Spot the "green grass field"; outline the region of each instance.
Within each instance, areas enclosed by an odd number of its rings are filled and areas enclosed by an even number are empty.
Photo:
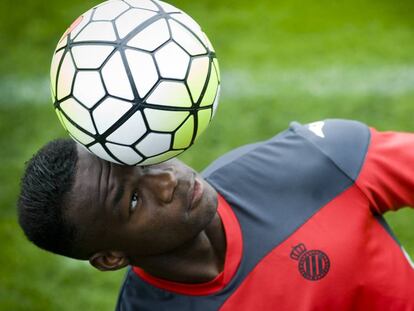
[[[220,107],[213,123],[195,146],[181,156],[182,160],[200,170],[218,156],[237,146],[269,137],[288,126],[290,121],[308,122],[326,118],[348,118],[360,120],[381,130],[388,129],[414,131],[412,119],[414,108],[414,2],[409,0],[395,2],[378,0],[318,1],[259,1],[175,0],[171,2],[189,13],[201,24],[215,46],[221,66],[222,80],[222,94]],[[50,139],[65,135],[53,111],[48,88],[48,71],[52,53],[59,37],[76,17],[99,2],[75,0],[70,1],[20,0],[18,5],[10,0],[0,2],[0,153],[2,164],[0,168],[0,310],[62,310],[113,310],[123,273],[97,273],[86,264],[51,255],[37,249],[26,241],[16,222],[15,203],[24,162],[42,145]],[[414,211],[405,210],[387,215],[387,219],[410,254],[414,257]]]

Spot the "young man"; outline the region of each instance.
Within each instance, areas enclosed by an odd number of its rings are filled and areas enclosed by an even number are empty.
[[[58,141],[45,146],[28,164],[22,183],[22,190],[19,202],[19,220],[28,238],[44,249],[70,257],[87,260],[99,270],[114,270],[130,266],[120,294],[117,310],[389,310],[414,310],[414,268],[381,216],[386,211],[414,204],[414,135],[394,132],[380,133],[354,121],[327,120],[304,125],[293,122],[289,129],[266,141],[239,148],[220,158],[203,172],[203,177],[177,160],[147,167],[131,167],[115,165],[99,159],[70,141]]]

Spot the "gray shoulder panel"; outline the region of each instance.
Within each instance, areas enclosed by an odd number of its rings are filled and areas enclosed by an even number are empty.
[[[305,125],[301,125],[296,122],[291,123],[291,128],[297,133],[305,138],[317,147],[325,154],[346,174],[354,181],[357,179],[365,157],[370,140],[370,132],[368,127],[360,122],[347,120],[330,119],[322,121],[315,122]]]
[[[217,170],[234,161],[261,145],[261,142],[257,142],[259,143],[250,144],[239,147],[227,153],[219,158],[213,162],[202,172],[203,176],[207,176],[209,175],[216,170]]]

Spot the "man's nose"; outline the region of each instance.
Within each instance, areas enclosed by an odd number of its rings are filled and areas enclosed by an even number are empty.
[[[175,170],[171,167],[160,168],[158,167],[146,167],[144,175],[145,182],[155,197],[163,203],[170,203],[173,199],[175,189],[178,183]]]

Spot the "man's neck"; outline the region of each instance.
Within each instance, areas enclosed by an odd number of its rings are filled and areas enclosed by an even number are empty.
[[[214,279],[217,275],[223,271],[226,249],[226,239],[224,229],[219,215],[217,212],[209,225],[195,238],[176,249],[168,253],[161,256],[142,258],[136,263],[131,263],[138,266],[146,272],[155,277],[161,278],[166,280],[185,283],[202,283]]]

